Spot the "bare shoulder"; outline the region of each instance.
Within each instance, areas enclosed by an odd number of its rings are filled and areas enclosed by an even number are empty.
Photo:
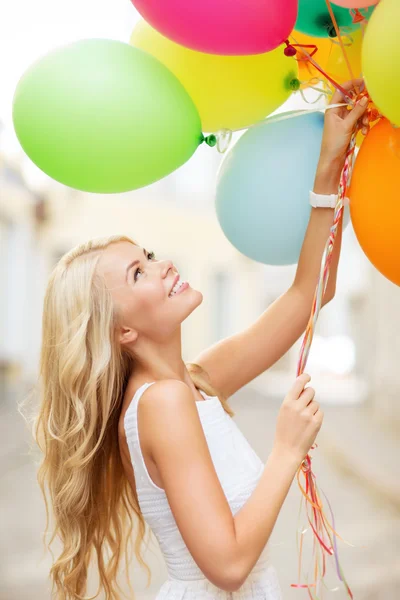
[[[200,422],[196,407],[191,390],[184,382],[167,378],[166,380],[158,381],[147,388],[142,395],[138,408],[138,420],[141,424],[142,444],[154,461],[154,444],[161,445],[159,444],[168,443],[173,432],[182,427],[183,423],[188,419],[198,421],[198,426],[201,428]]]
[[[189,390],[185,383],[177,380],[165,379],[154,383],[145,390],[141,395],[139,407],[147,406],[150,403],[159,402],[163,400],[171,402],[181,390]],[[125,395],[120,415],[119,427],[120,433],[124,434],[124,424],[125,416],[132,402],[134,397],[141,385],[135,384],[129,384],[125,392]],[[141,407],[140,411],[143,412]]]
[[[147,388],[143,393],[141,399],[141,404],[146,407],[156,405],[158,409],[162,409],[164,406],[169,409],[175,405],[179,405],[183,402],[191,401],[193,405],[193,396],[188,386],[182,381],[171,379],[165,379],[163,380],[157,381]],[[162,404],[163,406],[158,406]]]
[[[165,379],[154,382],[148,389],[154,390],[168,394],[168,397],[173,398],[175,393],[181,391],[187,391],[190,395],[190,390],[187,384],[182,381],[174,379]]]

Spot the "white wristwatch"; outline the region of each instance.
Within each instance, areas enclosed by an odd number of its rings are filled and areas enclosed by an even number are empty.
[[[334,194],[327,195],[321,194],[317,194],[310,190],[309,198],[311,206],[315,208],[335,208],[338,199],[338,195]],[[346,206],[349,204],[349,198],[345,197],[343,205]]]

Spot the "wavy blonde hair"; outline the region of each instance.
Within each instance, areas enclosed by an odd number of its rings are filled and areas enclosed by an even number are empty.
[[[53,562],[50,572],[53,596],[58,600],[82,599],[87,591],[88,573],[94,553],[99,577],[99,587],[94,599],[103,591],[107,600],[118,600],[123,592],[116,578],[124,552],[127,581],[130,591],[134,595],[129,577],[130,550],[134,523],[138,526],[134,547],[137,562],[147,571],[148,586],[151,580],[151,573],[140,552],[146,531],[150,534],[140,510],[137,493],[129,484],[122,465],[118,440],[118,425],[121,405],[128,379],[134,367],[132,359],[122,348],[116,336],[118,316],[110,293],[96,270],[101,253],[112,243],[126,241],[136,245],[133,240],[125,236],[113,236],[106,238],[98,238],[76,247],[62,257],[51,274],[44,299],[40,376],[40,402],[33,419],[33,436],[42,453],[37,477],[46,506],[46,536],[49,525],[49,506],[46,494],[47,485],[54,521],[54,529],[48,545],[44,540],[45,551],[49,550],[56,536],[61,540],[62,552]],[[225,399],[214,390],[205,371],[197,365],[188,362],[187,367],[195,386],[212,396],[218,396],[224,409],[231,416],[235,416]]]

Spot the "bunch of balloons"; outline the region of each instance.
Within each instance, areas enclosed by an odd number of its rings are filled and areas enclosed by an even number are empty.
[[[135,27],[129,44],[105,39],[84,40],[61,47],[36,61],[22,76],[15,91],[13,110],[14,127],[24,151],[44,172],[64,184],[80,190],[99,193],[119,193],[149,185],[177,169],[191,157],[201,142],[214,146],[221,132],[249,129],[227,153],[220,169],[216,189],[216,214],[224,234],[240,252],[260,262],[277,265],[297,263],[309,217],[308,190],[312,188],[319,154],[323,124],[322,114],[303,115],[275,121],[267,118],[293,94],[312,87],[327,95],[344,81],[364,75],[377,123],[362,142],[350,190],[352,222],[361,245],[373,264],[390,279],[400,285],[400,266],[387,257],[398,254],[400,236],[382,234],[397,223],[394,169],[399,167],[398,133],[393,126],[400,126],[400,2],[396,0],[192,0],[131,0],[143,18]]]
[[[350,188],[350,208],[352,224],[358,240],[365,254],[376,268],[393,283],[400,285],[400,238],[397,227],[400,221],[400,207],[397,185],[400,167],[400,4],[397,0],[380,0],[373,13],[366,29],[362,47],[362,68],[369,95],[380,112],[382,118],[372,127],[361,146],[356,160]]]

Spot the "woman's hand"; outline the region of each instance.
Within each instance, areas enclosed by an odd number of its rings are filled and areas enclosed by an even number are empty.
[[[325,115],[324,128],[321,149],[320,160],[325,163],[342,163],[343,166],[346,154],[351,138],[352,134],[357,123],[363,116],[368,106],[368,97],[364,97],[349,110],[347,106],[329,109],[326,110]],[[341,87],[348,91],[351,98],[356,97],[364,88],[364,83],[362,78],[346,82]],[[337,104],[345,102],[344,94],[336,89],[329,104]],[[361,122],[362,126],[362,133],[367,134],[368,118],[365,116]]]
[[[299,463],[303,460],[312,446],[321,427],[323,420],[324,414],[320,407],[319,403],[314,399],[315,395],[315,390],[310,387],[304,387],[312,380],[308,374],[303,373],[295,381],[285,398],[278,413],[275,437],[274,442],[274,447],[280,455],[286,455],[291,456]]]

